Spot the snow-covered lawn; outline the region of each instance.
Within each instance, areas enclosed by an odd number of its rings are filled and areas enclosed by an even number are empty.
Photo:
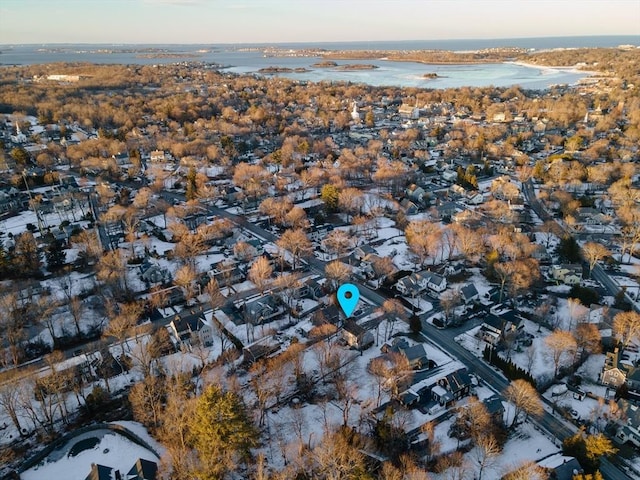
[[[40,464],[20,474],[22,480],[50,480],[55,479],[78,480],[84,480],[89,473],[93,463],[115,468],[125,475],[139,458],[155,462],[159,460],[156,455],[147,449],[131,441],[119,434],[106,430],[101,430],[82,434],[74,438],[60,449],[53,452]],[[74,456],[70,455],[71,448],[79,442],[91,438],[97,438],[101,441],[91,448],[83,451]]]
[[[497,479],[516,468],[526,461],[538,461],[559,451],[559,447],[545,435],[529,423],[525,423],[519,427],[518,431],[508,439],[500,455],[488,462],[482,473],[485,479]],[[436,437],[439,441],[441,453],[453,452],[459,443],[457,439],[448,437],[447,433],[454,419],[450,419],[436,426],[435,431]],[[464,469],[469,474],[463,478],[477,478],[479,472],[478,457],[475,447],[464,455]],[[447,472],[439,474],[429,472],[429,478],[436,480],[443,480],[450,478]]]

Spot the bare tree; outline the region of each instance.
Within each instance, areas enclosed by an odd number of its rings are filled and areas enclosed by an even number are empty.
[[[532,344],[525,350],[526,360],[526,365],[527,371],[530,375],[537,356],[537,352],[536,348],[534,344]]]
[[[132,407],[134,418],[149,428],[156,429],[160,425],[162,417],[162,403],[165,392],[165,384],[159,377],[153,376],[148,376],[141,382],[134,385],[131,389],[128,397]]]
[[[577,347],[576,341],[570,331],[557,330],[545,338],[545,343],[549,350],[548,350],[547,354],[553,362],[554,368],[554,377],[558,376],[560,366],[562,365],[564,361],[574,357]]]
[[[335,254],[337,257],[341,257],[347,253],[354,245],[354,239],[345,230],[335,229],[328,233],[322,241],[322,245],[331,253]]]
[[[196,263],[196,257],[204,252],[207,248],[204,240],[204,236],[199,232],[193,233],[186,233],[180,236],[177,244],[174,250],[174,255],[186,265],[190,266],[195,271],[197,270]]]
[[[492,435],[482,435],[476,439],[476,445],[473,451],[474,453],[474,460],[479,468],[478,475],[478,480],[482,480],[482,476],[485,469],[494,465],[502,449],[496,438]]]
[[[106,252],[98,261],[96,276],[98,280],[103,282],[108,286],[115,288],[117,293],[125,295],[128,293],[127,268],[126,260],[122,254],[121,250],[117,249],[112,251]]]
[[[426,262],[427,258],[434,255],[438,250],[441,239],[441,231],[438,225],[427,220],[416,220],[409,223],[405,230],[406,239],[411,251],[418,259],[420,264],[424,266]]]
[[[546,470],[533,461],[526,461],[514,469],[505,474],[502,478],[502,480],[548,480],[548,474]]]
[[[143,310],[142,304],[138,302],[129,302],[131,303],[122,304],[117,312],[112,312],[110,321],[104,332],[105,336],[115,337],[121,345],[121,357],[124,358],[125,352],[125,340],[133,331]]]
[[[640,339],[640,314],[634,311],[630,311],[628,312],[620,312],[614,317],[613,326],[613,330],[616,338],[618,338],[622,345],[622,349],[624,349],[628,346],[630,342]]]
[[[588,313],[588,309],[582,305],[579,299],[573,298],[569,298],[567,302],[569,310],[570,320],[569,330],[572,331],[574,330],[574,322],[576,326],[584,320]]]
[[[77,335],[81,334],[80,322],[83,316],[84,310],[84,305],[82,301],[78,296],[73,296],[75,297],[71,298],[68,304],[68,308],[75,325]]]
[[[20,408],[21,382],[18,378],[11,378],[16,376],[10,372],[7,375],[3,376],[0,386],[0,405],[11,420],[20,436],[24,435],[22,423],[21,425],[18,414]]]
[[[586,242],[582,248],[582,250],[584,257],[589,263],[589,269],[590,273],[598,262],[604,258],[611,255],[610,250],[605,247],[601,244],[596,242]]]
[[[16,293],[9,293],[0,297],[0,310],[3,314],[0,314],[0,330],[2,333],[2,337],[8,345],[9,349],[9,359],[5,359],[3,353],[1,362],[6,365],[10,362],[15,366],[19,364],[23,355],[22,342],[25,338],[25,321],[18,303]]]
[[[520,423],[524,422],[530,415],[535,416],[540,416],[543,412],[543,406],[539,396],[534,387],[525,380],[519,379],[513,381],[504,392],[505,399],[513,404],[515,408],[512,422],[509,428],[513,429]]]
[[[270,283],[273,269],[269,261],[265,256],[261,256],[253,262],[248,275],[249,280],[256,285],[262,296],[265,290]]]
[[[387,322],[385,330],[385,340],[388,340],[394,329],[394,325],[396,320],[407,320],[407,313],[405,309],[399,300],[395,299],[388,299],[383,302],[381,309],[383,313]]]
[[[325,274],[327,278],[331,283],[332,292],[333,291],[337,290],[338,286],[346,281],[350,277],[351,273],[351,267],[337,260],[328,263],[325,267]]]
[[[470,467],[462,452],[457,451],[448,455],[444,455],[437,460],[435,467],[435,471],[442,474],[446,480],[463,480],[467,479],[467,474],[469,473]]]
[[[291,254],[293,262],[292,268],[295,270],[298,264],[297,263],[299,259],[311,255],[312,251],[312,245],[303,229],[287,229],[282,235],[279,240],[276,241],[277,246],[282,249],[287,251]]]
[[[454,314],[456,308],[460,306],[463,302],[462,300],[462,296],[459,290],[455,289],[451,289],[442,293],[440,297],[440,304],[445,315],[445,322],[447,325],[451,321],[455,322],[455,318],[451,318],[452,314]]]
[[[589,323],[579,323],[576,329],[575,335],[577,346],[577,350],[580,354],[582,359],[585,359],[588,355],[600,353],[601,349],[601,335],[596,325]]]

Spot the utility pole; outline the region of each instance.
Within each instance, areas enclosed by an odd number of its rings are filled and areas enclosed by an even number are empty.
[[[25,171],[23,169],[22,175],[26,188],[30,200],[29,203],[33,209],[37,219],[38,227],[41,237],[44,237],[44,228],[40,210],[35,203],[28,184]]]

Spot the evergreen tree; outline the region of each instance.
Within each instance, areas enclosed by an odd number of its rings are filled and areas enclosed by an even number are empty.
[[[333,185],[329,184],[325,184],[322,188],[321,193],[321,198],[325,203],[325,208],[328,213],[332,213],[337,211],[339,200],[339,192],[338,188]]]
[[[197,198],[197,190],[196,175],[196,171],[194,167],[191,167],[188,172],[186,179],[187,180],[186,187],[186,191],[185,196],[187,200],[193,200]]]
[[[10,261],[9,256],[4,246],[4,242],[0,238],[0,276],[4,276],[8,270],[9,269]]]
[[[580,248],[577,242],[573,237],[569,235],[565,235],[560,241],[558,248],[558,253],[562,259],[568,262],[573,263],[578,263],[581,261]]]
[[[588,474],[597,471],[601,458],[614,454],[618,451],[613,445],[611,441],[601,433],[593,435],[586,435],[582,432],[577,432],[576,434],[564,440],[563,445],[563,453],[566,455],[574,456],[583,467]]]
[[[218,479],[225,478],[228,473],[235,470],[238,464],[249,459],[251,454],[250,449],[257,445],[258,434],[248,414],[240,396],[236,393],[223,391],[219,385],[209,385],[198,399],[195,412],[191,419],[189,427],[191,442],[197,453],[199,460],[194,477],[201,479]]]
[[[47,249],[45,254],[47,265],[48,270],[51,272],[57,271],[65,265],[66,261],[66,254],[63,248],[63,244],[60,240],[54,239],[49,245]]]
[[[412,332],[416,334],[421,332],[422,328],[422,326],[421,321],[419,316],[415,314],[411,316],[409,325]]]

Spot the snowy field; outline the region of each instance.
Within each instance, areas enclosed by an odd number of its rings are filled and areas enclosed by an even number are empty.
[[[40,464],[28,470],[21,474],[21,480],[51,480],[55,479],[76,480],[84,480],[90,472],[92,463],[115,468],[126,474],[139,458],[155,462],[159,460],[157,456],[147,449],[133,442],[121,435],[107,430],[101,430],[86,433],[72,439],[60,449],[53,452]],[[99,443],[74,455],[72,449],[79,442],[91,438],[99,438]],[[144,429],[138,425],[134,433],[139,435]],[[129,427],[133,422],[126,422],[125,426]]]

